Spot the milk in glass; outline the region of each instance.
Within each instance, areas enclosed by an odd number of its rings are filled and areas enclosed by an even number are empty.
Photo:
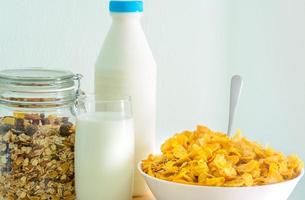
[[[76,184],[77,200],[131,200],[133,183],[134,157],[134,134],[132,118],[124,116],[120,113],[112,112],[94,112],[82,114],[78,117],[76,132],[75,157]]]

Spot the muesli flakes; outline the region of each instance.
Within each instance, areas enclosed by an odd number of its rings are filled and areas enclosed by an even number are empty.
[[[57,117],[53,115],[47,117],[43,114],[30,114],[20,115],[5,117],[0,119],[0,200],[14,200],[18,199],[33,200],[75,200],[74,177],[74,147],[75,125],[70,122],[68,118]]]

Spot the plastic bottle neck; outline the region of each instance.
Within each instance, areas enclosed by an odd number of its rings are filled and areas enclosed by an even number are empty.
[[[112,17],[113,21],[122,22],[133,22],[135,23],[140,22],[141,16],[142,18],[142,13],[138,13],[138,12],[136,13],[110,13],[110,14]]]

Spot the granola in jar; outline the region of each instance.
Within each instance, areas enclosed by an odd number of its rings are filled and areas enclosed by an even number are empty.
[[[75,200],[74,171],[74,144],[76,115],[81,104],[79,98],[83,93],[80,88],[80,80],[82,76],[69,71],[55,69],[39,68],[19,68],[0,70],[0,200],[69,200]]]
[[[11,200],[19,199],[38,200],[50,199],[51,200],[75,200],[74,179],[74,149],[75,125],[69,121],[69,118],[52,115],[46,116],[43,114],[31,114],[15,113],[14,116],[7,116],[0,118],[0,199]]]

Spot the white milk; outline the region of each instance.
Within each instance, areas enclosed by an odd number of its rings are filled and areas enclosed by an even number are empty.
[[[77,199],[80,200],[130,200],[132,195],[134,163],[134,138],[133,121],[129,118],[127,119],[120,116],[120,113],[106,113],[99,112],[95,113],[83,114],[78,117],[76,132],[75,157],[75,171]]]
[[[113,22],[109,32],[104,42],[103,46],[96,63],[95,70],[95,92],[97,95],[110,96],[131,96],[132,102],[133,116],[135,124],[135,148],[136,152],[135,157],[136,163],[154,151],[155,131],[155,117],[156,95],[156,65],[151,52],[140,23],[142,12],[131,12],[129,9],[129,12],[111,12]],[[141,195],[149,191],[144,181],[137,171],[135,171],[135,182],[134,195]],[[134,8],[129,5],[123,8]]]

